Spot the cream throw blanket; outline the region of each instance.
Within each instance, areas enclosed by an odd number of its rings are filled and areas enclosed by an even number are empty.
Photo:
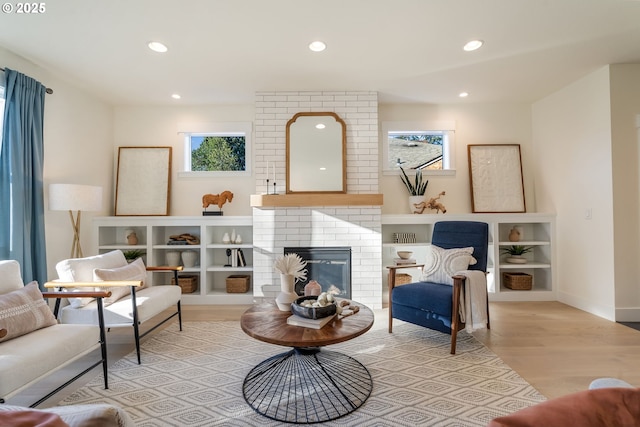
[[[459,275],[465,276],[464,286],[462,287],[459,311],[461,319],[465,324],[465,330],[470,333],[478,329],[482,329],[486,328],[487,320],[487,282],[485,273],[477,270],[466,270],[455,273]]]

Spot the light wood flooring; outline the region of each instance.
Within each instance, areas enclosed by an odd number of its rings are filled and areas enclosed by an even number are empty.
[[[601,377],[613,377],[622,379],[634,385],[640,385],[640,370],[638,363],[640,352],[640,331],[601,318],[558,302],[492,302],[490,306],[491,330],[474,332],[474,336],[483,343],[545,396],[551,398],[586,389],[592,380]],[[183,321],[239,320],[240,316],[247,306],[187,306],[183,306]],[[133,350],[133,338],[129,328],[111,331],[108,336],[110,363]],[[44,403],[40,407],[52,406],[99,373],[95,370],[95,374],[86,375]],[[28,404],[36,400],[32,397],[47,394],[35,387],[30,393],[25,393],[9,402],[15,404]],[[387,309],[376,310],[376,323],[381,322],[386,327]],[[42,384],[43,388],[56,388],[50,384]]]

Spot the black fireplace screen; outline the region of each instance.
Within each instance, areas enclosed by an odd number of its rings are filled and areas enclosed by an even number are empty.
[[[320,284],[323,292],[329,291],[341,297],[351,299],[351,247],[284,247],[284,254],[295,253],[299,255],[303,260],[307,262],[307,280],[296,282],[295,286],[295,290],[298,295],[304,295],[304,288],[310,280],[314,280]]]

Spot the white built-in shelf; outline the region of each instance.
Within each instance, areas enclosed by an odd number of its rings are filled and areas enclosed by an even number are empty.
[[[415,253],[411,256],[421,263],[426,255],[426,248],[430,243],[433,226],[437,221],[479,221],[489,223],[489,249],[487,262],[489,296],[491,300],[507,300],[511,301],[528,300],[556,300],[554,261],[555,257],[554,251],[555,219],[554,214],[524,213],[522,214],[464,214],[382,215],[383,266],[392,264],[397,250],[411,250]],[[512,290],[505,287],[502,278],[503,272],[521,272],[532,275],[532,290]],[[534,246],[533,250],[525,255],[527,264],[510,264],[503,260],[507,257],[499,249],[512,245]],[[415,233],[417,243],[393,243],[393,233]],[[509,233],[513,226],[521,226],[525,240],[514,242],[508,240]],[[386,286],[388,271],[384,267],[381,274],[384,286]],[[416,272],[413,279],[418,279],[420,273]]]
[[[253,300],[253,291],[250,287],[246,293],[226,293],[226,279],[228,275],[247,274],[253,282],[253,225],[251,216],[222,216],[182,217],[178,216],[156,217],[128,217],[119,216],[93,218],[94,241],[97,245],[97,254],[119,249],[124,251],[134,249],[145,251],[144,259],[147,265],[154,266],[165,265],[167,251],[194,251],[199,254],[198,261],[194,267],[185,267],[181,275],[194,275],[198,277],[198,287],[195,292],[182,294],[182,301],[187,304],[251,304]],[[200,237],[200,243],[196,245],[167,245],[170,235],[187,233]],[[242,267],[223,267],[229,261],[225,250],[242,248],[247,265]],[[171,279],[171,275],[165,272],[150,272],[148,279],[151,285],[167,284]],[[222,243],[225,234],[232,235],[234,229],[244,241],[240,244]],[[127,245],[125,230],[134,230],[140,242],[136,245]]]

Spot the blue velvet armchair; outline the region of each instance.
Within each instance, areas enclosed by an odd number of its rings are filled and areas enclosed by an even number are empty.
[[[401,320],[445,333],[451,334],[451,354],[455,354],[457,332],[464,327],[458,312],[461,291],[465,278],[461,276],[453,276],[453,285],[430,282],[417,282],[396,287],[395,282],[396,270],[409,267],[404,265],[389,266],[389,332],[392,333],[393,318]],[[486,272],[488,247],[488,227],[486,223],[471,221],[442,221],[434,224],[431,244],[446,249],[473,247],[472,257],[478,260],[476,264],[467,266],[469,270],[478,270]],[[487,297],[487,327],[489,327],[488,302]]]

